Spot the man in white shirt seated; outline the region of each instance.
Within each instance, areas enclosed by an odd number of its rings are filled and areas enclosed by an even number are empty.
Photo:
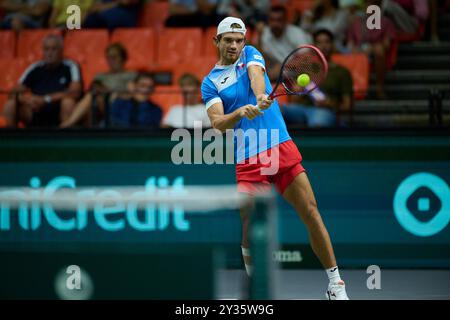
[[[168,128],[194,128],[194,122],[201,122],[203,128],[211,126],[209,118],[207,114],[206,107],[200,100],[200,82],[198,78],[192,74],[186,73],[181,76],[179,80],[179,85],[181,89],[185,103],[185,105],[176,105],[172,106],[164,118],[162,126]]]
[[[268,75],[273,82],[277,78],[283,61],[292,51],[300,45],[313,43],[311,35],[299,27],[288,23],[286,7],[279,5],[271,6],[268,17],[268,25],[264,27],[260,39],[260,47],[262,50],[266,59]]]

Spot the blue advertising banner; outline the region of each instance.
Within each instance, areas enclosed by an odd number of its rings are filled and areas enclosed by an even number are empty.
[[[393,244],[416,245],[450,245],[449,208],[450,197],[447,181],[450,181],[450,171],[447,163],[427,163],[419,162],[406,164],[393,162],[372,163],[368,162],[304,162],[316,195],[320,210],[334,243],[348,245],[389,245]],[[25,205],[17,210],[11,209],[6,202],[0,205],[0,240],[2,244],[21,242],[138,242],[161,243],[210,243],[238,245],[240,240],[240,221],[237,211],[217,211],[207,215],[190,214],[182,211],[167,213],[154,206],[146,210],[136,210],[124,203],[119,203],[113,208],[105,208],[100,205],[89,211],[81,206],[75,212],[57,212],[50,207]],[[174,188],[186,185],[229,184],[234,182],[234,172],[232,166],[183,165],[177,166],[165,163],[78,163],[0,163],[0,180],[3,186],[41,187],[57,195],[59,189],[92,186],[140,185],[147,188],[153,186]],[[280,198],[278,202],[280,243],[285,245],[308,244],[308,234],[292,208]],[[20,199],[21,195],[11,187],[7,194]]]
[[[387,140],[386,145],[391,151],[382,155],[383,149],[374,150],[371,159],[365,159],[363,155],[356,156],[350,152],[335,159],[322,157],[320,149],[342,147],[356,148],[351,139],[334,138],[318,140],[303,138],[300,149],[304,155],[303,164],[313,187],[320,211],[330,234],[341,265],[359,267],[373,263],[396,267],[450,267],[450,193],[448,184],[450,180],[450,163],[441,145],[450,144],[447,138],[438,143],[430,138],[430,145],[422,138],[418,147],[409,139],[407,146],[400,142],[405,152],[412,154],[417,149],[418,157],[408,160],[394,160],[395,141]],[[24,204],[16,210],[3,201],[0,205],[0,247],[13,249],[19,245],[46,243],[98,243],[185,244],[211,244],[223,246],[229,251],[229,265],[233,266],[241,264],[239,247],[241,232],[239,212],[230,210],[213,211],[205,216],[180,210],[169,212],[155,205],[140,211],[128,203],[118,203],[113,207],[105,207],[101,203],[89,209],[80,204],[74,212],[60,212],[46,205]],[[82,143],[70,141],[62,147],[63,141],[58,140],[53,144],[49,140],[44,144],[28,143],[27,151],[32,146],[38,153],[58,145],[62,160],[44,161],[45,155],[33,156],[30,152],[29,161],[19,156],[4,153],[0,163],[0,185],[2,192],[13,198],[24,196],[16,189],[22,187],[44,188],[45,192],[58,194],[58,189],[95,186],[106,186],[105,193],[114,198],[114,191],[107,190],[107,186],[142,186],[143,190],[154,187],[170,188],[182,188],[187,185],[219,185],[235,183],[234,165],[176,164],[167,161],[147,161],[129,159],[141,155],[135,151],[132,156],[118,156],[128,148],[147,150],[152,141],[124,143],[115,151],[109,151],[115,161],[97,160],[90,153],[76,154],[77,159],[70,160],[72,153]],[[317,266],[318,263],[309,246],[308,233],[295,212],[282,198],[278,196],[279,240],[282,250],[274,255],[288,266]],[[98,144],[97,154],[102,154],[102,148],[116,146],[107,138],[102,138],[108,143]],[[370,136],[368,145],[378,149],[384,143]],[[159,139],[154,145],[170,154],[170,147],[162,145]],[[11,148],[12,142],[0,143],[0,149]],[[429,151],[430,160],[426,160],[421,148]],[[15,156],[21,161],[11,161]],[[53,157],[59,157],[53,149]],[[363,145],[363,137],[358,142]],[[83,156],[90,161],[82,161]],[[19,148],[23,141],[18,141]]]

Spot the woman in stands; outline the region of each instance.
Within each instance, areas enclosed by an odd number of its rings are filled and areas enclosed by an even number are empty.
[[[95,93],[96,111],[95,118],[99,124],[104,117],[106,103],[112,103],[115,98],[122,92],[126,91],[128,82],[132,81],[136,76],[135,72],[125,70],[125,64],[128,58],[127,50],[119,43],[115,43],[108,46],[105,51],[105,55],[109,66],[109,71],[97,74],[91,84],[90,89],[78,103],[74,111],[68,120],[63,122],[60,126],[62,128],[72,127],[79,124],[86,126],[92,124],[93,115],[91,107],[94,101],[94,91]]]

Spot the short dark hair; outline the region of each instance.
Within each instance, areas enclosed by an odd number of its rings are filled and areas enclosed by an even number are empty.
[[[189,81],[193,83],[195,83],[196,86],[200,86],[200,81],[194,74],[190,73],[184,73],[178,80],[178,84],[181,86],[184,81]]]
[[[123,61],[127,61],[128,59],[128,53],[126,49],[121,43],[117,42],[110,44],[105,50],[105,54],[112,50],[117,50]]]
[[[334,35],[330,30],[326,29],[318,29],[320,30],[316,30],[313,34],[313,38],[315,42],[316,41],[317,37],[322,34],[323,34],[327,35],[332,42],[334,41]]]
[[[274,5],[270,7],[270,11],[268,12],[280,12],[284,14],[286,17],[287,13],[286,7],[279,4],[275,4],[277,5]]]

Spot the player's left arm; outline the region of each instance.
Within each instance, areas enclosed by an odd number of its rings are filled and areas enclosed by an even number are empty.
[[[265,70],[261,66],[257,65],[250,65],[247,70],[252,90],[257,99],[257,103],[260,109],[264,110],[269,108],[273,101],[268,97],[266,93],[265,76]]]

